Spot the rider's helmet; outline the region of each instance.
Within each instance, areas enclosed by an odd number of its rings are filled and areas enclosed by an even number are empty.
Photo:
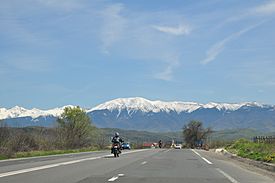
[[[117,131],[115,134],[115,137],[119,137],[119,133]]]

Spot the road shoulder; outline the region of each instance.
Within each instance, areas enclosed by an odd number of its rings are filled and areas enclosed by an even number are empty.
[[[208,156],[217,160],[225,161],[229,161],[235,164],[240,166],[241,167],[250,171],[255,172],[261,175],[266,176],[274,180],[275,182],[275,172],[273,172],[257,167],[247,163],[243,161],[241,161],[235,158],[232,158],[228,156],[226,156],[222,153],[217,153],[211,150],[209,151],[202,151],[203,153],[204,154]]]

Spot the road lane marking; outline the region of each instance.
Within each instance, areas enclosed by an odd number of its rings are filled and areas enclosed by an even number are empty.
[[[118,179],[118,176],[115,176],[109,179],[107,180],[110,182],[112,182]]]
[[[213,164],[213,163],[202,156],[197,152],[193,149],[190,150],[192,151],[200,157],[206,162],[209,164]]]
[[[122,155],[127,154],[129,154],[135,152],[140,152],[150,150],[152,149],[141,149],[139,150],[130,151],[126,152],[123,152]]]
[[[0,178],[15,175],[25,173],[41,170],[57,167],[62,166],[73,164],[85,161],[100,159],[107,157],[105,156],[100,156],[96,157],[93,157],[87,158],[76,160],[65,162],[58,163],[54,164],[52,164],[36,167],[19,170],[13,171],[8,172],[0,173]],[[124,154],[128,154],[138,152],[149,150],[150,149],[141,149],[143,150],[138,150],[122,153]]]
[[[116,180],[120,177],[123,177],[125,175],[123,174],[118,174],[118,175],[113,177],[107,180],[110,182],[112,182]]]
[[[239,183],[239,182],[223,171],[221,169],[217,168],[216,169],[216,170],[226,177],[230,182],[235,183]]]
[[[55,167],[67,165],[77,163],[84,161],[91,160],[99,159],[102,157],[94,157],[92,158],[88,158],[77,160],[66,162],[59,163],[47,165],[36,167],[25,169],[13,171],[2,173],[0,174],[0,178],[3,177],[5,177],[19,174],[31,172],[40,170],[47,169]]]
[[[147,161],[145,161],[140,164],[143,165],[147,163]]]
[[[51,168],[59,166],[60,165],[55,164],[53,165],[47,165],[38,167],[32,168],[21,170],[8,172],[0,174],[0,178],[3,177],[15,175],[25,173],[34,171],[39,170]]]
[[[30,157],[22,158],[18,158],[10,159],[0,160],[0,163],[4,162],[15,161],[29,160],[33,159],[46,158],[57,157],[61,156],[68,157],[66,156],[70,157],[74,157],[76,155],[89,154],[91,154],[89,153],[94,154],[102,151],[94,151],[92,152],[86,152],[74,153],[58,154],[54,155],[42,156]]]

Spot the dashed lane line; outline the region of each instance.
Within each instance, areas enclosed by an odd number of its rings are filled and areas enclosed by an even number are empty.
[[[108,182],[112,182],[116,180],[120,177],[123,177],[125,175],[123,174],[118,174],[118,175],[113,177],[109,179],[108,178]]]
[[[216,169],[216,170],[226,177],[231,183],[239,183],[239,182],[223,171],[221,169],[217,168]]]
[[[115,176],[109,179],[108,178],[108,182],[112,182],[118,179],[118,176]]]
[[[206,162],[209,164],[213,164],[213,163],[202,156],[197,152],[193,149],[190,150],[192,151],[196,154]]]
[[[145,165],[147,162],[148,161],[143,161],[141,164],[141,165]]]
[[[216,170],[229,180],[231,183],[239,183],[239,182],[229,175],[220,169],[221,168],[216,168]],[[200,157],[206,162],[209,164],[213,164],[213,163],[202,156],[196,151],[193,149],[190,150],[192,151]]]

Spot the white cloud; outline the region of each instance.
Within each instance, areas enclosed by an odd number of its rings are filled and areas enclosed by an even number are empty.
[[[273,0],[271,1],[269,1],[269,2],[259,6],[251,10],[251,13],[254,13],[262,15],[268,15],[274,13],[275,13],[275,1]]]
[[[185,25],[180,25],[177,27],[161,26],[153,26],[153,28],[161,32],[170,34],[178,36],[182,35],[186,35],[190,33],[191,30],[189,26]]]
[[[155,78],[158,79],[162,80],[169,81],[172,79],[173,70],[171,66],[167,66],[167,68],[164,68],[166,69],[162,72],[155,74]]]
[[[180,50],[177,46],[178,39],[175,37],[167,37],[166,34],[156,34],[156,30],[167,34],[178,35],[188,34],[190,32],[190,28],[178,23],[183,19],[181,15],[170,12],[164,16],[164,12],[140,12],[130,11],[122,4],[115,3],[107,6],[99,12],[100,26],[101,27],[99,36],[101,43],[101,48],[103,53],[108,54],[113,53],[120,57],[130,60],[149,62],[154,63],[158,67],[160,64],[165,66],[162,71],[158,71],[152,74],[153,78],[167,81],[172,80],[174,72],[180,64]],[[177,27],[171,27],[153,26],[151,25],[156,25],[156,22],[162,22],[163,25],[171,23],[175,25],[180,25]]]
[[[120,14],[121,12],[124,8],[122,4],[112,4],[114,5],[110,5],[107,7],[100,13],[103,19],[101,33],[100,35],[102,43],[102,48],[104,53],[108,53],[109,52],[109,48],[117,41],[118,41],[120,37],[121,37],[125,27],[126,21],[126,19],[122,16]]]
[[[275,14],[275,0],[272,0],[268,2],[257,6],[255,7],[251,7],[244,10],[243,9],[243,13],[238,14],[229,18],[226,20],[220,25],[218,26],[221,26],[227,23],[232,22],[238,21],[249,18],[254,18],[258,16],[262,16],[267,17],[273,15],[271,14]]]
[[[240,36],[264,23],[266,21],[264,21],[257,24],[253,25],[241,30],[241,31],[234,33],[222,40],[213,45],[206,53],[207,57],[202,61],[200,62],[203,64],[207,64],[212,61],[216,59],[216,58],[224,49],[226,45],[227,44],[234,39],[238,38]]]
[[[166,68],[163,71],[156,74],[153,76],[157,79],[159,79],[163,80],[168,81],[172,80],[173,76],[174,70],[180,65],[179,56],[175,55],[175,52],[173,56],[173,54],[171,55],[167,55],[165,60],[167,65],[166,64]]]

